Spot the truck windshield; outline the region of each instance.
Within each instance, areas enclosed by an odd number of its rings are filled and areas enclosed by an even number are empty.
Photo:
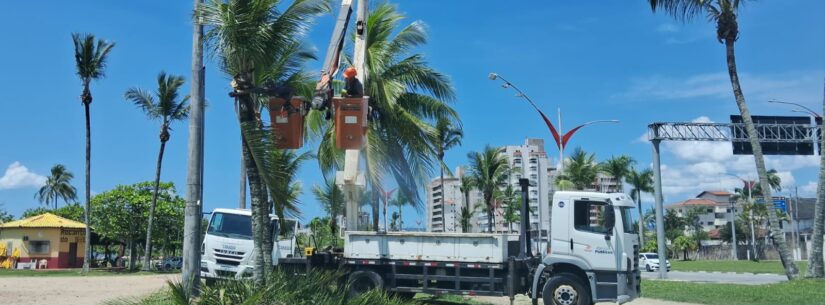
[[[251,220],[251,216],[222,213],[214,213],[208,227],[207,234],[233,238],[252,239]]]
[[[636,225],[634,225],[633,216],[633,208],[629,207],[620,207],[621,216],[622,218],[623,228],[625,233],[637,233],[636,229]]]

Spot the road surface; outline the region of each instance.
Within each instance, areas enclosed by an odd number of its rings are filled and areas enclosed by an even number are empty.
[[[703,283],[726,283],[733,284],[758,285],[776,283],[786,281],[787,277],[775,274],[762,274],[740,273],[705,272],[694,272],[672,271],[668,273],[668,280]],[[658,279],[659,272],[642,272],[642,279]]]
[[[642,298],[640,298],[625,304],[630,305],[695,305],[697,304],[675,302],[658,300]],[[494,305],[509,305],[509,298],[505,297],[473,297],[474,300],[481,302],[488,303]],[[517,296],[514,305],[531,305],[530,299],[525,296]],[[616,303],[597,303],[597,305],[603,305],[614,304]],[[540,301],[539,304],[543,304]]]

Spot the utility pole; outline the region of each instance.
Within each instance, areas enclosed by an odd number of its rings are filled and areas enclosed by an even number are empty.
[[[667,279],[667,270],[666,265],[668,256],[667,256],[665,232],[664,227],[664,219],[663,198],[661,182],[660,140],[654,138],[651,142],[653,146],[653,160],[654,180],[655,214],[656,218],[657,240],[657,252],[660,260],[659,277],[661,279]],[[661,263],[663,259],[665,263]]]
[[[736,213],[736,206],[735,204],[736,200],[732,200],[734,201],[731,201],[732,209],[731,225],[732,241],[732,256],[734,261],[738,260],[738,245],[736,237],[736,227],[735,223]]]
[[[193,37],[191,94],[192,98],[190,109],[187,171],[187,193],[185,209],[182,278],[185,294],[189,297],[196,296],[200,282],[199,274],[201,234],[200,230],[202,215],[201,209],[202,201],[204,130],[204,86],[203,45],[203,27],[196,13],[193,18]],[[197,9],[202,0],[194,0],[194,8]]]

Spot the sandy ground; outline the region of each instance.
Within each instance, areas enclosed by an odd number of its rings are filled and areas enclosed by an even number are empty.
[[[55,277],[0,277],[0,302],[4,304],[37,305],[68,304],[87,305],[92,305],[119,298],[141,297],[165,289],[167,280],[179,281],[179,275],[128,275],[126,276],[101,276],[81,277],[77,276]],[[646,299],[637,299],[627,305],[692,305],[692,304]],[[509,305],[509,299],[505,297],[473,297],[477,300],[495,305]],[[518,296],[514,305],[530,305],[530,300],[524,296]]]
[[[99,276],[81,277],[77,276],[43,277],[0,277],[0,301],[4,304],[37,305],[68,304],[88,305],[99,304],[105,301],[117,298],[139,297],[164,289],[167,280],[179,280],[179,276],[173,275],[127,275],[125,276]]]

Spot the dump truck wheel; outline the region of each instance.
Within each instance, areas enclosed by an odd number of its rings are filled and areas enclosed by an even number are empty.
[[[568,273],[560,273],[551,277],[545,284],[542,293],[542,297],[544,305],[591,305],[591,300],[590,292],[587,288],[576,275]]]
[[[383,289],[384,285],[383,279],[376,273],[372,271],[354,271],[349,277],[349,291],[348,293],[350,297],[355,297],[359,295],[367,292],[374,289]]]

